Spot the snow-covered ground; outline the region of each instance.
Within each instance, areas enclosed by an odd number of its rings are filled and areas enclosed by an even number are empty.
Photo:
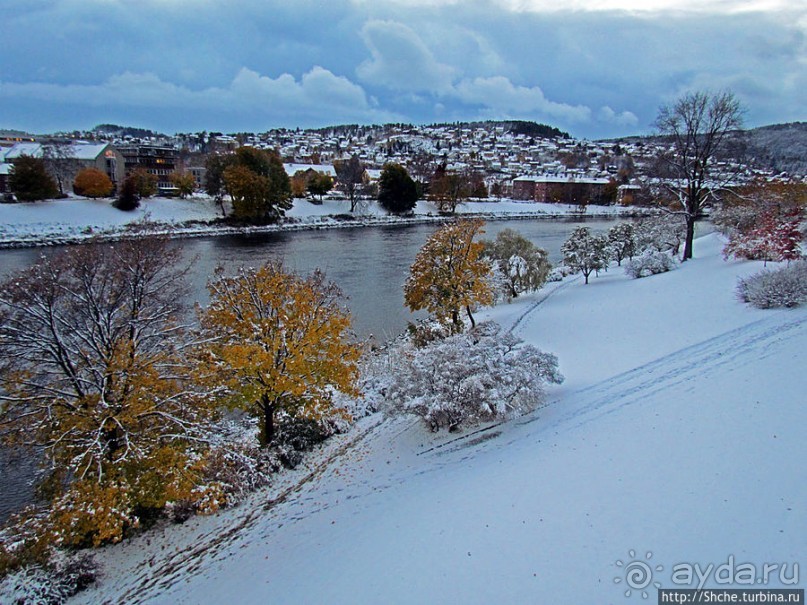
[[[121,602],[132,603],[619,603],[656,601],[655,585],[629,585],[626,570],[631,563],[646,563],[655,583],[674,588],[672,567],[683,564],[714,570],[723,563],[788,564],[786,578],[792,577],[794,562],[806,574],[807,451],[804,367],[807,363],[807,309],[762,311],[746,307],[733,296],[737,278],[758,271],[762,263],[722,261],[720,236],[711,234],[696,241],[695,259],[670,273],[630,281],[617,267],[586,284],[574,277],[487,314],[531,343],[557,354],[567,382],[550,390],[546,406],[521,419],[457,435],[431,434],[412,418],[366,418],[349,434],[336,438],[298,470],[238,508],[210,518],[198,518],[99,552],[105,575],[100,585],[73,599],[77,603]],[[704,585],[717,587],[713,574]]]
[[[131,229],[144,225],[154,232],[180,236],[206,235],[218,232],[223,232],[355,226],[364,224],[395,223],[430,220],[438,220],[436,207],[430,202],[418,202],[413,218],[405,219],[390,216],[373,201],[363,202],[350,220],[345,220],[351,205],[347,200],[326,199],[321,205],[295,198],[293,207],[286,213],[287,219],[283,224],[256,228],[238,229],[210,223],[221,215],[213,199],[201,194],[188,199],[154,198],[142,200],[139,208],[131,212],[123,212],[112,207],[109,200],[94,200],[72,197],[66,199],[30,203],[0,204],[0,247],[52,244],[79,241],[95,236],[116,237]],[[469,202],[459,206],[457,213],[481,215],[488,218],[529,217],[553,217],[579,214],[579,208],[567,205],[502,200],[486,202]],[[588,206],[585,216],[612,216],[632,211],[623,207],[613,206]]]

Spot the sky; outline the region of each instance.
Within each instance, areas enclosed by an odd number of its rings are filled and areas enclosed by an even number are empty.
[[[744,106],[747,127],[807,119],[807,0],[94,0],[1,0],[0,5],[0,127],[38,133],[89,128],[106,122],[170,132],[260,132],[276,127],[305,128],[350,123],[428,123],[496,119],[533,120],[561,128],[576,137],[592,139],[650,133],[659,108],[691,90],[732,91]]]

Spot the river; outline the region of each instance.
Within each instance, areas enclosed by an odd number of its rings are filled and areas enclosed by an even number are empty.
[[[318,267],[343,290],[354,319],[354,331],[362,340],[372,336],[379,344],[400,334],[417,315],[412,314],[405,308],[402,288],[416,254],[431,233],[439,227],[436,223],[404,226],[391,226],[285,232],[175,240],[172,245],[180,247],[191,266],[192,300],[187,302],[205,304],[207,300],[206,284],[215,267],[222,266],[228,271],[240,266],[258,266],[269,259],[282,259],[288,268],[305,274]],[[606,230],[615,223],[615,219],[574,219],[488,221],[484,238],[493,239],[498,232],[507,228],[515,229],[539,247],[546,249],[553,263],[560,261],[560,247],[573,229],[583,223],[597,233]],[[30,483],[35,469],[35,460],[24,454],[14,456],[0,447],[0,523],[34,497]],[[59,247],[0,250],[0,280],[31,264],[41,256],[55,253]]]

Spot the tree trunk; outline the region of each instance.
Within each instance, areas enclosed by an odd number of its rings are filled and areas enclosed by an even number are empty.
[[[263,417],[260,423],[260,433],[259,438],[261,446],[269,445],[275,439],[274,412],[274,406],[269,400],[268,395],[263,395],[261,401],[261,408],[263,413]]]
[[[476,325],[474,318],[473,318],[471,310],[469,305],[466,305],[466,311],[469,318],[471,322],[471,329],[474,329]]]
[[[686,216],[686,232],[685,245],[682,260],[683,261],[693,258],[693,247],[695,223],[695,215],[691,213]]]

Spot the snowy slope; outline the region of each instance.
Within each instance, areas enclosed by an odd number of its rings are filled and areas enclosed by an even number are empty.
[[[525,418],[458,436],[431,435],[410,419],[365,419],[353,434],[333,443],[309,464],[310,475],[297,488],[256,496],[248,506],[102,551],[107,576],[100,587],[78,597],[75,602],[247,603],[642,603],[640,590],[625,598],[625,565],[633,548],[640,559],[651,553],[655,581],[671,588],[671,567],[681,562],[720,565],[733,555],[738,562],[807,564],[805,440],[804,369],[807,358],[807,309],[765,312],[746,308],[732,296],[736,277],[759,270],[760,264],[721,261],[719,236],[711,235],[697,241],[694,260],[672,273],[630,281],[616,268],[585,285],[573,278],[543,294],[489,312],[502,324],[512,326],[525,339],[558,354],[567,383],[551,390],[547,405]]]

